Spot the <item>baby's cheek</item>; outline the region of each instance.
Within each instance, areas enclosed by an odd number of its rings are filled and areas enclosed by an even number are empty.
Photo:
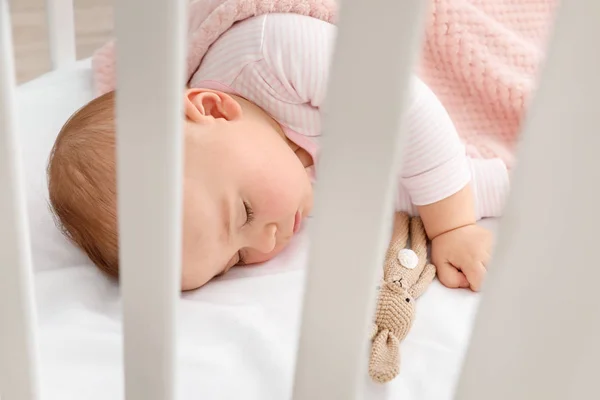
[[[278,219],[285,217],[291,212],[293,208],[297,207],[298,197],[294,191],[286,187],[284,187],[279,190],[272,193],[267,199],[268,204],[267,208],[273,213],[275,218]]]
[[[278,219],[291,212],[290,207],[294,206],[298,201],[297,189],[293,182],[287,182],[280,180],[266,178],[261,181],[257,181],[254,188],[253,207],[261,212],[268,213],[264,217],[268,219]]]
[[[256,184],[262,187],[262,191],[268,199],[273,202],[272,207],[275,207],[281,203],[286,204],[291,201],[295,201],[299,191],[309,180],[306,171],[300,162],[292,153],[292,157],[282,157],[282,162],[277,162],[273,165],[263,164],[261,172],[256,177]]]

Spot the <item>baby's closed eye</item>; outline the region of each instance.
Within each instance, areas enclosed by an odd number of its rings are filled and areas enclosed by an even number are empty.
[[[254,212],[252,208],[248,202],[247,201],[243,201],[246,217],[244,225],[248,225],[252,223],[254,220]]]

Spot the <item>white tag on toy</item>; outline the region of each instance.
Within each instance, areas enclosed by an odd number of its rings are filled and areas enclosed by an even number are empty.
[[[401,266],[402,266],[408,269],[413,269],[417,267],[419,261],[418,257],[414,251],[410,249],[402,249],[397,253],[397,258]]]

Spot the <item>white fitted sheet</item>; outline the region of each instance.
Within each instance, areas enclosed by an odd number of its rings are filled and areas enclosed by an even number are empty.
[[[80,400],[123,399],[120,295],[118,286],[95,269],[83,254],[66,241],[55,227],[48,209],[45,170],[49,152],[58,131],[70,114],[92,97],[89,60],[84,60],[72,68],[53,72],[21,86],[17,91],[19,132],[23,151],[35,273],[41,359],[42,393],[45,399]],[[182,399],[212,399],[279,400],[290,398],[308,240],[304,229],[281,256],[261,266],[235,269],[225,276],[192,293],[186,293],[179,305],[179,347],[178,364]],[[402,345],[402,364],[400,377],[385,386],[372,384],[366,376],[366,399],[450,400],[468,341],[472,322],[478,304],[478,295],[464,290],[448,290],[436,281],[418,301],[417,316],[414,326]],[[496,221],[484,221],[489,226],[494,228]]]

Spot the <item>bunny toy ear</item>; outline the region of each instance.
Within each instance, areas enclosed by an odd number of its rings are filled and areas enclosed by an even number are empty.
[[[369,365],[369,373],[372,379],[377,382],[382,383],[388,382],[394,378],[399,374],[400,354],[400,340],[392,333],[386,329],[379,332],[373,340]]]
[[[408,290],[409,294],[415,299],[422,295],[422,294],[427,288],[431,283],[435,277],[436,273],[436,267],[432,264],[426,264],[424,269],[416,283]]]

